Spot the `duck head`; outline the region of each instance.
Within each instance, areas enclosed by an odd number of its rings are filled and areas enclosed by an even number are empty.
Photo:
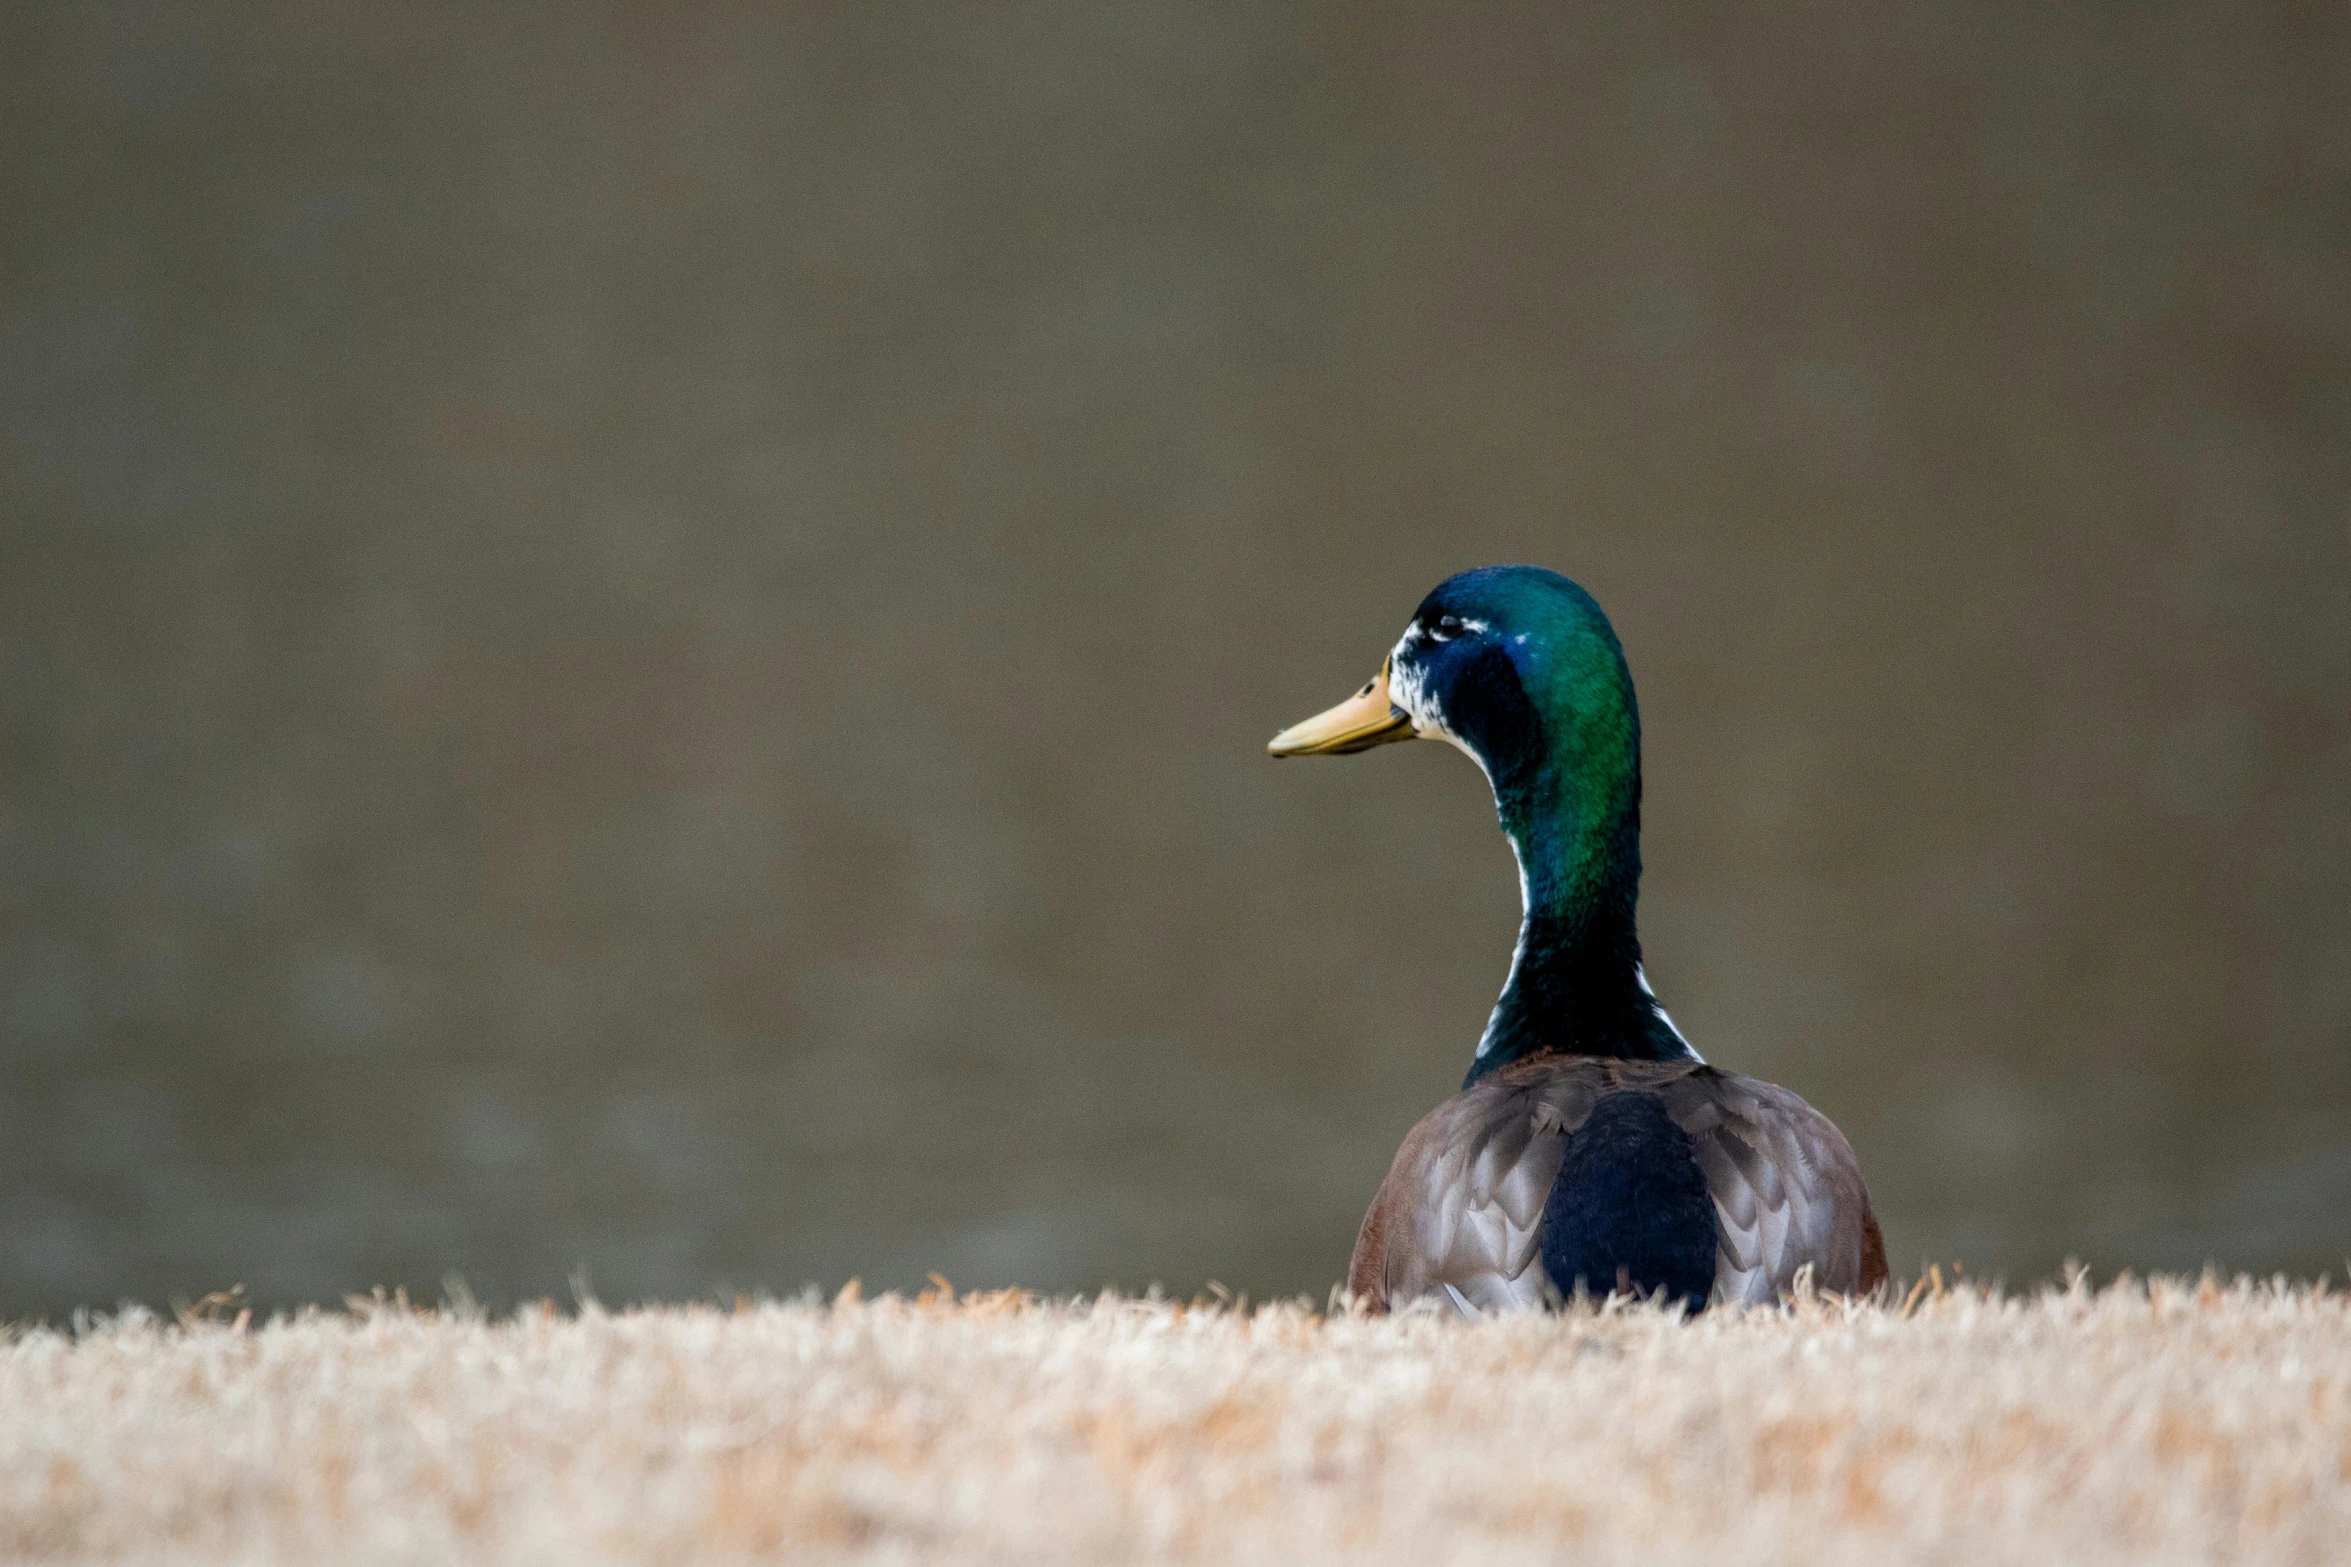
[[[1268,749],[1276,757],[1351,753],[1419,737],[1448,741],[1476,760],[1492,787],[1500,821],[1518,859],[1524,915],[1511,973],[1477,1050],[1470,1081],[1515,1060],[1559,1051],[1640,1059],[1690,1058],[1694,1054],[1657,1005],[1642,971],[1635,919],[1639,874],[1639,719],[1629,672],[1613,628],[1591,595],[1562,575],[1533,566],[1499,566],[1464,572],[1427,595],[1373,679],[1346,701],[1275,736]]]

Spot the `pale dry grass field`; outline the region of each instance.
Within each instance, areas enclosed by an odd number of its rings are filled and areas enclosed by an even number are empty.
[[[1640,1307],[1483,1322],[1327,1316],[1294,1303],[1247,1310],[1120,1299],[1043,1304],[1012,1295],[563,1313],[539,1307],[505,1320],[371,1303],[267,1323],[142,1318],[11,1333],[0,1349],[0,1554],[34,1560],[285,1562],[1177,1561],[1192,1562],[2313,1562],[2351,1560],[2351,1325],[2344,1298],[2318,1289],[2202,1280],[2006,1296],[1924,1288],[1905,1307],[1827,1303],[1681,1322]]]

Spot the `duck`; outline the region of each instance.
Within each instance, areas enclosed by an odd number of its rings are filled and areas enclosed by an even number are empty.
[[[1573,580],[1540,566],[1503,565],[1460,572],[1428,593],[1371,680],[1344,701],[1277,734],[1267,748],[1275,758],[1354,754],[1410,739],[1442,740],[1467,754],[1484,773],[1518,868],[1523,916],[1503,989],[1477,1042],[1463,1086],[1410,1128],[1361,1223],[1345,1286],[1360,1309],[1382,1313],[1426,1301],[1468,1318],[1628,1294],[1686,1312],[1779,1302],[1807,1288],[1857,1297],[1881,1291],[1888,1277],[1884,1242],[1852,1146],[1831,1120],[1789,1089],[1709,1065],[1667,1014],[1645,974],[1635,920],[1640,871],[1640,724],[1630,670],[1615,631],[1595,599]]]

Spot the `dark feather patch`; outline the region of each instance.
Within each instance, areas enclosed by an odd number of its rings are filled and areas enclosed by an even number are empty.
[[[1623,1090],[1600,1099],[1568,1144],[1545,1206],[1540,1258],[1552,1282],[1563,1294],[1603,1295],[1621,1287],[1680,1300],[1693,1310],[1703,1309],[1715,1283],[1717,1244],[1716,1217],[1706,1178],[1689,1135],[1676,1125],[1655,1093]]]

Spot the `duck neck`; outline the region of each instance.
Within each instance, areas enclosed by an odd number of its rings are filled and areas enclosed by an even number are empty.
[[[1478,1047],[1467,1082],[1519,1060],[1541,1055],[1570,1054],[1626,1059],[1677,1059],[1692,1054],[1659,1012],[1642,976],[1635,914],[1640,873],[1637,729],[1606,770],[1564,767],[1550,755],[1527,767],[1488,763],[1502,825],[1517,858],[1523,897],[1522,923],[1508,979]]]

